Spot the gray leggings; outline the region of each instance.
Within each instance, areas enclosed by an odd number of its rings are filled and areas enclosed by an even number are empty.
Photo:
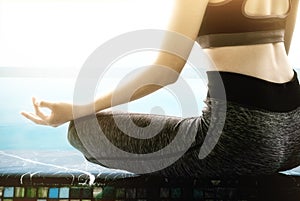
[[[100,112],[96,114],[98,122],[107,138],[117,147],[127,152],[142,154],[155,152],[167,146],[175,137],[178,131],[179,127],[186,129],[186,136],[193,132],[197,132],[194,141],[176,162],[161,170],[151,173],[166,176],[216,177],[227,177],[243,175],[250,175],[273,174],[283,170],[294,168],[300,164],[300,107],[292,111],[286,112],[272,112],[259,109],[248,108],[232,102],[227,102],[211,98],[207,98],[205,107],[200,117],[184,118],[146,114],[137,114],[119,113],[113,117],[112,112]],[[99,140],[99,133],[87,125],[91,118],[85,117],[78,121],[84,129],[82,136],[79,136],[74,125],[74,120],[70,122],[68,133],[69,142],[77,149],[82,152],[89,161],[102,165],[101,160],[95,158],[101,151]],[[226,120],[220,137],[216,145],[209,155],[203,159],[198,159],[199,151],[202,145],[212,119],[217,119],[226,114]],[[128,136],[115,123],[114,118],[118,118],[120,122],[124,124],[126,128],[126,133],[134,133],[137,129],[126,126],[129,121],[133,121],[138,127],[146,127],[150,122],[156,124],[161,127],[159,134],[149,139],[140,139]],[[217,109],[225,103],[227,107],[227,111]],[[91,146],[84,146],[82,140],[90,142]],[[212,112],[212,107],[216,107],[216,112]]]

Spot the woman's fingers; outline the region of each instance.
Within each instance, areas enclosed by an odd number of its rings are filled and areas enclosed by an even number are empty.
[[[38,102],[34,96],[32,99],[32,100],[34,107],[35,112],[37,116],[38,116],[45,121],[48,118],[47,115],[46,115],[42,112],[41,111],[39,107],[48,107],[50,110],[52,107],[52,103],[51,103],[44,101]]]
[[[37,124],[51,126],[56,127],[72,119],[72,105],[67,103],[60,103],[62,102],[56,103],[45,101],[39,101],[34,97],[33,96],[32,101],[34,109],[34,112],[26,112],[24,111],[20,113],[26,118]],[[50,109],[50,113],[49,114],[45,112],[40,108],[44,107]]]
[[[37,124],[44,125],[48,125],[47,122],[40,118],[38,118],[40,117],[34,114],[25,112],[21,112],[21,113],[23,116]]]
[[[40,107],[46,107],[50,109],[54,108],[53,107],[53,103],[45,101],[40,101],[39,104]]]
[[[32,97],[32,100],[33,104],[39,107],[46,107],[50,109],[54,108],[53,107],[53,103],[52,102],[44,101],[37,101],[35,97]]]

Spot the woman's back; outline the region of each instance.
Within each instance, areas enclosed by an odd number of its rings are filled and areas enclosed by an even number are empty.
[[[290,81],[293,77],[293,72],[292,68],[289,64],[283,40],[277,39],[273,41],[270,38],[274,36],[274,32],[285,27],[288,16],[295,8],[293,8],[290,0],[210,0],[206,12],[203,23],[200,29],[200,34],[207,35],[213,35],[217,32],[229,35],[233,33],[236,41],[236,35],[246,31],[248,35],[242,35],[240,40],[237,44],[231,45],[220,45],[215,47],[211,46],[207,48],[204,48],[206,53],[212,58],[218,70],[223,71],[236,72],[256,77],[273,82],[282,83]],[[211,22],[210,27],[215,26],[215,30],[211,33],[203,32],[203,29],[211,29],[207,24]],[[250,37],[255,39],[267,42],[259,42],[255,43],[248,41]],[[217,9],[228,9],[227,14]],[[268,32],[264,35],[262,34],[258,35],[259,32]],[[223,30],[230,26],[232,30]],[[264,36],[267,40],[259,38]],[[268,36],[269,32],[273,35]],[[231,19],[228,14],[232,15]],[[217,26],[221,24],[223,26]],[[256,34],[257,36],[252,36]]]

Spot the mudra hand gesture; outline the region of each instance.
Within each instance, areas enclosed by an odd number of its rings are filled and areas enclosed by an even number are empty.
[[[73,105],[69,103],[61,102],[50,102],[42,100],[43,101],[37,101],[35,97],[33,97],[32,100],[33,105],[34,109],[34,113],[30,112],[26,112],[22,111],[21,113],[23,116],[37,124],[42,125],[46,125],[50,126],[55,127],[59,126],[73,119],[73,115],[72,110]],[[41,112],[41,108],[46,108],[50,110],[50,114],[45,114],[42,110]]]

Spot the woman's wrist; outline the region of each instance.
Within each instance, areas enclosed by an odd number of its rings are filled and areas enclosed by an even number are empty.
[[[73,104],[73,119],[75,119],[93,114],[97,112],[108,108],[111,107],[111,104],[109,104],[109,100],[107,96],[101,96],[93,101],[92,103],[84,104]]]
[[[94,103],[95,111],[97,112],[103,110],[104,110],[113,106],[112,103],[112,95],[110,95],[114,92],[109,92],[111,93],[108,93],[99,97],[96,99],[95,99]]]
[[[72,110],[73,108],[73,119],[76,119],[86,116],[93,114],[96,112],[94,105],[94,103],[89,103],[91,104],[79,105],[75,105],[74,103]]]

